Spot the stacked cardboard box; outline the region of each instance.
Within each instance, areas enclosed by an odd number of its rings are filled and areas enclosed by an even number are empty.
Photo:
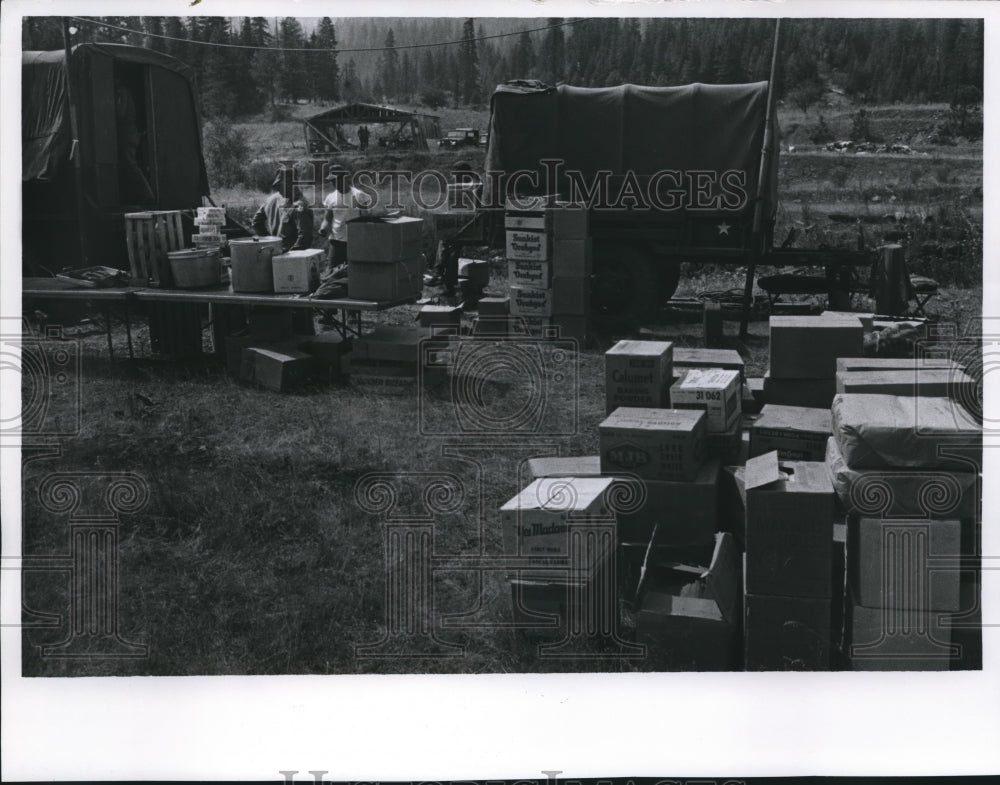
[[[647,646],[647,663],[659,670],[684,670],[705,671],[732,670],[739,667],[739,551],[731,535],[724,533],[715,536],[708,564],[659,559],[650,565],[649,576],[636,599],[636,640]]]
[[[606,498],[607,492],[615,480],[603,477],[543,477],[533,481],[500,509],[504,555],[515,565],[508,569],[507,577],[510,584],[514,619],[519,623],[539,622],[538,614],[559,613],[564,617],[576,606],[577,612],[588,597],[595,602],[600,602],[602,592],[590,591],[596,582],[612,573],[611,567],[615,552],[614,517]],[[609,598],[602,597],[607,607]]]
[[[605,353],[606,401],[606,412],[610,413],[619,407],[664,408],[670,405],[670,388],[673,378],[672,364],[673,344],[669,342],[621,340]]]
[[[770,342],[769,369],[764,378],[764,394],[767,403],[828,409],[836,390],[836,365],[838,358],[862,356],[863,350],[863,327],[860,319],[823,316],[771,316],[770,321]]]
[[[592,252],[587,211],[582,206],[556,201],[552,196],[508,201],[505,218],[506,236],[506,252],[512,316],[523,317],[531,333],[539,333],[545,326],[558,326],[560,336],[586,341],[588,334],[590,302],[590,278],[592,271]]]
[[[975,383],[954,360],[942,358],[913,358],[903,359],[861,358],[838,360],[836,380],[836,393],[945,397],[952,397],[967,401],[973,392]]]
[[[765,404],[760,415],[750,428],[750,456],[754,457],[776,450],[781,460],[821,461],[825,460],[828,439],[832,431],[830,411],[826,409]]]
[[[852,394],[836,395],[832,408],[833,434],[827,444],[827,469],[840,500],[848,510],[846,636],[848,661],[855,670],[921,670],[965,667],[952,645],[952,621],[978,606],[978,584],[974,561],[977,555],[971,545],[978,522],[976,466],[981,448],[981,428],[959,405],[945,398]],[[981,643],[970,636],[963,644],[974,651]],[[963,572],[961,564],[974,567]]]
[[[192,244],[197,248],[218,249],[225,244],[225,239],[221,232],[221,228],[225,223],[225,207],[202,207],[197,208],[194,224],[199,230],[192,235]]]
[[[777,451],[748,460],[743,477],[746,541],[744,585],[745,593],[745,665],[748,670],[824,670],[830,667],[832,570],[831,547],[834,537],[834,491],[822,463],[798,461],[779,463]]]
[[[472,337],[487,337],[504,336],[511,332],[510,317],[510,297],[485,297],[478,300],[478,318],[473,322]]]
[[[404,216],[374,219],[365,217],[347,222],[348,293],[351,298],[380,301],[417,299],[422,295],[424,263],[422,252],[424,223],[422,219]]]
[[[353,340],[352,352],[346,356],[352,383],[367,388],[398,394],[414,394],[419,381],[432,386],[448,379],[450,336],[440,336],[428,328],[381,325],[371,332]]]

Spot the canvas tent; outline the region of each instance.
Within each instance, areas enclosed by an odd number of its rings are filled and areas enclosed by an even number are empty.
[[[345,131],[346,126],[376,126],[386,129],[376,134],[373,128],[371,146],[379,146],[380,140],[384,140],[383,146],[428,150],[428,139],[440,137],[439,117],[435,116],[364,103],[353,103],[333,108],[303,120],[303,125],[308,153],[313,154],[346,152],[357,147],[357,143],[349,139]]]
[[[642,182],[659,171],[722,173],[728,171],[744,172],[750,201],[743,210],[750,215],[756,195],[767,111],[767,82],[732,85],[693,84],[675,87],[648,87],[628,84],[605,88],[553,87],[534,81],[519,81],[500,85],[493,94],[489,143],[486,168],[491,171],[542,171],[541,160],[550,159],[562,161],[564,170],[576,170],[589,180],[601,169],[612,172],[610,191],[630,171]],[[777,137],[776,133],[763,194],[764,217],[773,218],[777,207]],[[566,193],[566,179],[556,184],[557,193]]]
[[[123,213],[141,210],[188,209],[198,206],[209,191],[200,133],[201,125],[192,69],[178,60],[152,50],[117,44],[83,44],[73,47],[68,71],[64,50],[22,52],[22,146],[23,232],[26,267],[36,274],[79,263],[86,256],[89,263],[128,268],[125,252]],[[116,113],[116,90],[126,90],[134,107],[134,133],[137,139],[136,162],[152,191],[138,198],[126,188],[120,147],[121,113]],[[87,249],[80,249],[79,211],[75,193],[75,155],[79,155],[80,183],[83,196]],[[70,97],[76,107],[79,143],[73,144],[70,116]]]

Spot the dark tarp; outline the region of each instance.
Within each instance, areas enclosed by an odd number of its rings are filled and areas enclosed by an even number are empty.
[[[22,181],[52,180],[62,164],[69,160],[71,136],[64,50],[28,51],[22,53]],[[193,87],[195,78],[194,70],[177,59],[150,49],[118,44],[81,44],[72,48],[75,98],[79,101],[87,100],[92,91],[83,89],[83,80],[95,70],[90,67],[92,61],[101,58],[154,67],[178,74],[187,86],[186,95],[171,94],[168,102],[196,124],[197,134],[185,134],[192,149],[171,149],[174,160],[190,161],[199,168],[196,178],[202,193],[208,194],[207,174],[200,142],[200,117]],[[171,120],[168,112],[162,112],[161,122],[169,124]],[[174,138],[170,141],[176,146],[178,140]]]
[[[562,160],[564,167],[590,177],[600,170],[610,170],[618,179],[632,171],[640,181],[659,171],[708,172],[745,171],[751,210],[757,187],[767,108],[767,82],[733,85],[694,84],[676,87],[648,87],[629,84],[608,88],[550,87],[537,82],[515,82],[499,86],[492,96],[490,133],[486,167],[488,171],[542,170],[539,162],[545,158]],[[778,135],[775,123],[767,186],[764,191],[764,217],[773,217],[777,203]]]

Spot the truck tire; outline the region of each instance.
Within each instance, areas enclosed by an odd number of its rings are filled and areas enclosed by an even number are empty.
[[[592,316],[595,325],[607,328],[632,327],[649,319],[659,304],[658,283],[650,255],[642,249],[634,246],[605,243],[594,243],[594,279],[591,291]]]

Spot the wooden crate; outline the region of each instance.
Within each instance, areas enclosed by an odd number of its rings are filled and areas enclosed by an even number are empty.
[[[167,252],[185,248],[180,211],[149,211],[125,214],[126,241],[130,266],[131,284],[141,286],[149,285],[165,288],[174,286]]]

